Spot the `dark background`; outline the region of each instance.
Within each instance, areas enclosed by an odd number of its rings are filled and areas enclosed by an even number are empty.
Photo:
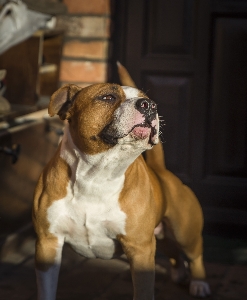
[[[114,1],[113,28],[113,47],[112,66],[117,59],[125,65],[139,88],[158,103],[158,110],[167,125],[162,128],[167,167],[177,175],[194,190],[202,205],[206,223],[205,230],[223,231],[229,234],[244,236],[247,228],[247,39],[247,1],[196,0],[165,1],[159,0],[145,1],[141,0]],[[109,81],[118,82],[117,71],[114,66]]]

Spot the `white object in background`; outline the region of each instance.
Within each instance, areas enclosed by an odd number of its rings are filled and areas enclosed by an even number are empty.
[[[2,53],[12,46],[24,40],[29,37],[37,30],[41,28],[45,28],[47,23],[51,18],[52,16],[41,13],[29,10],[28,10],[26,5],[20,0],[13,0],[6,3],[2,8],[0,12],[0,54]]]

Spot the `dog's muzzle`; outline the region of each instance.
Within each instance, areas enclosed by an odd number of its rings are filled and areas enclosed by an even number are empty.
[[[106,143],[113,145],[117,144],[119,139],[123,138],[131,133],[135,139],[145,139],[149,134],[149,144],[153,145],[154,144],[153,140],[157,133],[157,106],[155,102],[147,98],[139,98],[133,102],[129,102],[132,106],[131,110],[133,111],[129,115],[123,112],[121,115],[115,116],[112,122],[107,125],[99,135],[102,140]],[[121,120],[125,120],[125,126],[121,126]],[[127,127],[126,122],[128,125]]]

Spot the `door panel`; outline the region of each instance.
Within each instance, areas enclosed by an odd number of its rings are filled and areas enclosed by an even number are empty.
[[[153,0],[155,1],[148,1],[144,2],[144,10],[146,14],[145,23],[145,32],[147,32],[147,39],[144,38],[144,46],[146,50],[145,54],[151,57],[167,54],[191,54],[193,47],[192,48],[193,35],[192,30],[193,32],[193,17],[194,1],[178,0],[176,1],[176,5],[171,1]]]
[[[246,150],[247,140],[247,85],[247,19],[224,18],[220,17],[215,20],[214,26],[215,38],[213,52],[212,89],[212,97],[209,109],[210,111],[209,119],[210,123],[207,175],[212,175],[236,177],[247,177],[247,154]]]

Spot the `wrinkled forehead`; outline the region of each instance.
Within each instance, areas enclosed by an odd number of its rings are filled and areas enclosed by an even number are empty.
[[[82,89],[78,95],[76,103],[78,104],[76,105],[82,104],[91,103],[93,99],[99,100],[101,99],[102,100],[104,96],[111,95],[117,100],[115,104],[124,102],[129,99],[147,98],[147,96],[141,91],[136,88],[127,86],[121,86],[117,84],[105,83],[101,83],[99,84],[94,84]]]
[[[122,86],[122,88],[126,97],[126,101],[128,99],[138,98],[147,97],[144,93],[136,88],[131,87],[127,86]]]

